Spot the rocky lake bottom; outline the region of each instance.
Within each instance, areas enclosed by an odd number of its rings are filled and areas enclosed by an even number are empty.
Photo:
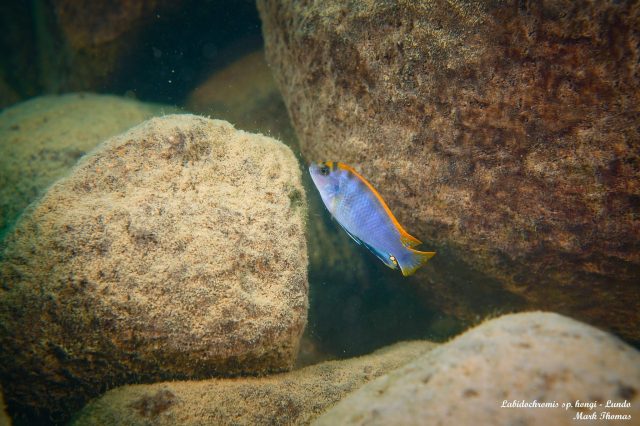
[[[513,425],[640,424],[640,183],[639,84],[640,9],[635,2],[554,2],[448,1],[297,2],[285,0],[239,2],[225,15],[208,2],[198,19],[189,14],[194,0],[136,8],[127,2],[79,6],[62,0],[12,6],[2,20],[7,39],[20,40],[18,27],[4,21],[24,8],[38,30],[34,40],[24,37],[26,59],[32,41],[40,52],[35,71],[20,65],[21,56],[12,51],[0,61],[0,319],[0,425],[230,425],[295,424],[340,425],[505,424]],[[390,269],[346,234],[325,208],[306,168],[311,161],[343,161],[368,178],[406,229],[437,255],[410,278]]]

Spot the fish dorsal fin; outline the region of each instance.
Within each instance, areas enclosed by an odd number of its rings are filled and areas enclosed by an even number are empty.
[[[407,247],[413,247],[422,243],[422,242],[408,233],[400,224],[384,200],[376,189],[361,175],[350,166],[339,162],[337,164],[338,168],[348,171],[358,178],[361,182],[365,184],[372,193],[378,200],[400,234],[400,239],[403,245]]]

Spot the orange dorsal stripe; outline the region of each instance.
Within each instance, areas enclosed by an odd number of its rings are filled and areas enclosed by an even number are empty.
[[[400,224],[395,217],[386,203],[376,189],[361,175],[350,166],[339,162],[337,164],[338,168],[345,170],[353,174],[364,183],[380,202],[385,211],[400,234],[402,242],[407,246],[412,247],[421,244],[421,241],[409,234]]]

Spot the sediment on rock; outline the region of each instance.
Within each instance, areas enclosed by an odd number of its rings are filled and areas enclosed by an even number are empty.
[[[7,239],[0,269],[0,369],[5,396],[12,411],[23,414],[35,410],[60,420],[106,389],[125,383],[177,378],[200,378],[215,375],[260,374],[292,368],[307,315],[306,243],[304,229],[306,203],[297,161],[290,149],[272,138],[236,130],[229,123],[188,115],[173,115],[152,120],[107,141],[81,160],[69,175],[54,184],[38,202],[31,205]]]
[[[141,123],[149,118],[177,112],[175,108],[165,105],[144,103],[122,97],[84,93],[56,96],[42,96],[7,108],[0,113],[0,241],[4,237],[23,209],[45,191],[47,187],[68,173],[80,157],[105,140]]]
[[[596,413],[597,419],[604,423],[608,422],[601,414],[628,416],[628,421],[640,417],[640,352],[610,334],[557,314],[536,312],[503,316],[486,322],[391,372],[367,384],[344,399],[317,420],[314,425],[365,425],[482,424],[573,425],[578,412],[589,415]],[[546,406],[516,407],[513,402],[522,402],[552,405]],[[631,404],[618,408],[607,408],[607,401]],[[587,403],[598,402],[594,408],[576,407],[576,401]]]
[[[286,0],[258,0],[268,60],[285,101],[305,157],[310,160],[338,160],[350,164],[371,180],[403,225],[439,254],[415,276],[427,299],[463,318],[481,317],[496,310],[539,309],[558,311],[607,328],[632,341],[640,341],[640,180],[639,121],[640,113],[640,77],[638,73],[640,6],[634,2],[523,2],[462,0],[341,2],[337,0],[308,3]]]
[[[365,383],[410,361],[436,347],[433,343],[416,341],[399,343],[359,358],[326,362],[288,373],[258,378],[216,379],[197,382],[172,382],[126,386],[111,391],[86,406],[75,419],[73,425],[81,426],[112,424],[143,425],[152,424],[156,425],[249,424],[307,424],[342,398]]]

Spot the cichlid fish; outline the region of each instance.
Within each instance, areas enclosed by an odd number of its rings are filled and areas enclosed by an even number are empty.
[[[339,162],[325,162],[310,165],[309,171],[325,205],[331,214],[355,242],[365,246],[390,268],[395,269],[400,268],[404,276],[410,276],[436,254],[434,252],[425,252],[414,250],[413,247],[422,244],[419,240],[407,233],[398,222],[385,202],[373,186],[350,166]]]

